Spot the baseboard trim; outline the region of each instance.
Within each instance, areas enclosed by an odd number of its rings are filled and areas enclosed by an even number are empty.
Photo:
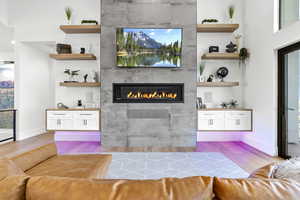
[[[17,134],[17,141],[23,140],[36,136],[40,135],[44,133],[45,133],[45,132],[44,128],[37,128],[35,129],[23,131],[19,131]]]
[[[258,150],[271,156],[276,156],[279,154],[275,151],[277,151],[276,146],[274,149],[274,146],[264,143],[252,137],[245,137],[242,139],[242,143],[243,142],[248,145],[253,147],[254,148],[258,149]]]

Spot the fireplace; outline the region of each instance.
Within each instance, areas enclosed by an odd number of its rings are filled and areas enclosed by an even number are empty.
[[[184,103],[184,84],[181,83],[177,84],[155,83],[113,83],[113,103]]]

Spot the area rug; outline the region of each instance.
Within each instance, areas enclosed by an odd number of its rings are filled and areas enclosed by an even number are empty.
[[[159,153],[152,152],[146,153],[135,152],[125,153],[111,153],[107,152],[104,154],[112,154],[112,162],[109,168],[106,178],[109,179],[158,179],[168,177],[175,177],[180,178],[192,176],[205,176],[229,178],[246,178],[249,174],[242,169],[232,161],[220,153],[193,152]]]

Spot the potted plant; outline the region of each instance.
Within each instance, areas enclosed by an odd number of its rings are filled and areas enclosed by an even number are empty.
[[[199,82],[205,82],[205,77],[203,75],[205,68],[205,63],[203,62],[202,61],[199,65],[199,74],[200,74],[199,78]]]
[[[231,7],[230,5],[228,9],[229,19],[229,23],[232,24],[233,24],[233,20],[235,12],[235,8],[232,4]]]
[[[65,9],[65,13],[67,20],[67,24],[69,25],[73,24],[71,23],[72,13],[72,9],[70,7],[66,7]]]
[[[240,65],[241,64],[245,64],[245,62],[249,57],[250,55],[247,48],[241,48],[239,54]]]

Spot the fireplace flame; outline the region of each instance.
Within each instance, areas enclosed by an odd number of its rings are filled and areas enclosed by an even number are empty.
[[[129,92],[127,96],[127,98],[132,99],[176,99],[177,95],[176,93],[157,92],[148,93],[136,92]]]

